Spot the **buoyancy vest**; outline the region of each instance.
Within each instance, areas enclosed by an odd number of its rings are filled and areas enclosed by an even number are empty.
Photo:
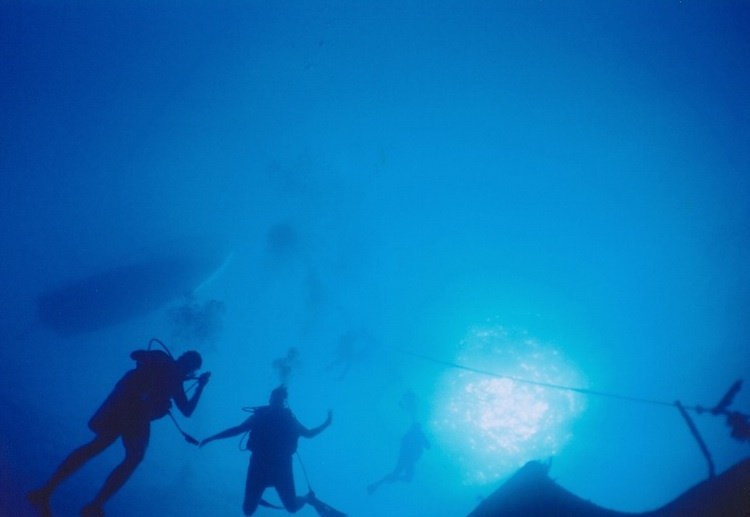
[[[289,408],[275,408],[267,405],[256,408],[252,417],[253,421],[248,440],[248,449],[254,453],[272,456],[291,456],[296,452],[299,438],[299,424]]]
[[[171,408],[171,400],[179,383],[179,374],[176,361],[163,351],[157,350],[139,350],[131,353],[131,358],[136,361],[136,368],[127,373],[120,383],[126,397],[131,397],[139,403],[150,420],[158,419],[166,415]]]

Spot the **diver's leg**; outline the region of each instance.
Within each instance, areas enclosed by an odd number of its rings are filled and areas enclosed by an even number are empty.
[[[399,475],[401,468],[400,463],[393,471],[374,483],[368,485],[368,492],[371,496],[382,484],[389,484],[393,483],[399,479]]]
[[[49,514],[49,499],[54,491],[62,482],[73,474],[78,470],[88,461],[95,456],[99,454],[113,443],[118,438],[116,434],[107,435],[97,434],[94,439],[71,452],[58,467],[46,483],[40,488],[29,493],[26,497],[32,505],[43,515]]]
[[[275,487],[281,501],[286,510],[291,513],[295,513],[305,505],[308,499],[305,497],[298,497],[296,493],[293,474],[292,457],[290,456],[287,463],[277,466],[277,471]]]
[[[265,489],[265,485],[260,478],[259,470],[255,464],[252,455],[248,467],[243,505],[243,513],[248,516],[253,514],[259,505],[263,493]]]
[[[368,485],[367,490],[370,495],[374,493],[380,486],[381,485],[386,482],[392,477],[392,474],[387,474],[387,475],[377,481],[372,483]]]
[[[145,423],[141,422],[137,429],[129,431],[123,434],[122,438],[126,453],[125,458],[109,475],[101,489],[92,501],[84,507],[82,514],[91,515],[97,515],[101,513],[104,505],[126,482],[144,458],[149,440],[150,430],[150,425],[147,420]]]
[[[367,487],[367,491],[369,495],[372,495],[379,487],[383,480],[379,480],[368,485]]]
[[[288,457],[273,466],[273,485],[278,493],[282,503],[288,512],[294,513],[305,505],[307,498],[303,497],[297,497],[297,493],[294,487],[294,474],[292,468],[292,456]]]

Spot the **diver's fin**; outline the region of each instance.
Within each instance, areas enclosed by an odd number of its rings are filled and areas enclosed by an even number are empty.
[[[340,511],[321,501],[317,498],[313,492],[310,492],[307,497],[307,501],[317,512],[319,516],[324,517],[347,517],[347,514]]]
[[[265,499],[261,498],[258,505],[263,506],[268,508],[284,510],[285,508],[282,506],[273,504],[265,500]]]

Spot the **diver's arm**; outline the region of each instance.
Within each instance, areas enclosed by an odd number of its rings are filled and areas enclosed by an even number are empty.
[[[200,443],[200,447],[202,447],[208,443],[215,440],[229,438],[243,433],[249,431],[252,426],[252,417],[251,417],[241,424],[227,429],[209,437],[204,439]]]
[[[210,372],[205,372],[198,377],[197,382],[197,387],[192,397],[188,399],[181,383],[179,388],[176,392],[174,398],[175,403],[178,408],[186,417],[190,417],[194,411],[196,407],[204,388],[210,377]]]
[[[332,421],[332,411],[328,410],[327,418],[325,422],[319,426],[312,429],[308,429],[301,426],[300,435],[307,438],[311,438],[316,436],[319,434],[329,426],[331,425]]]

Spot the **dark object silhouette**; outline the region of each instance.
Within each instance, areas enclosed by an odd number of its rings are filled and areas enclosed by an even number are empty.
[[[733,384],[715,407],[711,409],[711,414],[717,415],[725,413],[726,411],[733,401],[735,396],[740,390],[742,386],[742,380],[738,380]]]
[[[243,510],[245,515],[252,515],[261,503],[262,495],[266,488],[274,487],[287,511],[294,513],[308,503],[314,506],[317,500],[312,493],[305,497],[297,497],[295,488],[292,465],[293,456],[296,451],[299,437],[311,438],[316,436],[332,423],[332,414],[330,410],[324,423],[312,429],[305,428],[296,418],[287,406],[287,389],[283,385],[271,391],[269,405],[254,408],[252,415],[239,425],[229,428],[203,440],[201,447],[214,440],[228,438],[249,432],[248,447],[251,453],[246,482]]]
[[[742,386],[742,381],[738,379],[730,388],[717,405],[709,410],[698,405],[695,409],[699,414],[708,411],[713,415],[717,416],[722,415],[726,417],[726,424],[731,428],[731,437],[739,441],[746,441],[750,442],[750,415],[735,411],[729,411],[729,407],[737,393],[739,392]]]
[[[413,475],[416,463],[421,456],[424,449],[430,449],[430,444],[425,436],[419,423],[413,423],[409,429],[401,439],[401,444],[397,463],[393,471],[374,483],[368,485],[367,489],[369,494],[373,494],[383,483],[389,484],[398,481],[411,482]]]
[[[737,412],[729,412],[726,416],[726,423],[732,429],[731,433],[731,437],[739,441],[746,441],[750,442],[750,416]]]
[[[175,243],[167,251],[155,252],[148,258],[114,266],[47,291],[37,298],[37,310],[39,319],[44,325],[63,336],[71,336],[105,328],[157,309],[171,300],[192,292],[198,288],[226,261],[226,254],[209,246],[204,250],[192,244]]]
[[[83,516],[103,515],[103,506],[125,483],[144,457],[150,436],[150,422],[169,414],[172,400],[183,414],[189,417],[195,409],[210,375],[208,371],[197,378],[197,389],[189,400],[182,385],[184,381],[196,378],[192,376],[202,365],[201,355],[193,351],[186,352],[176,360],[163,351],[139,350],[130,354],[137,364],[136,368],[126,373],[90,420],[89,426],[96,434],[93,440],[71,452],[42,487],[28,494],[28,499],[42,516],[50,516],[50,498],[58,486],[87,462],[121,438],[126,452],[124,461],[113,470],[96,496],[82,511]]]
[[[569,492],[548,477],[548,467],[538,462],[529,462],[471,512],[468,517],[619,517],[629,516],[658,517],[746,517],[750,511],[750,500],[746,490],[750,483],[750,459],[746,459],[719,475],[696,485],[673,501],[654,511],[639,513],[624,513],[600,507]]]
[[[710,410],[713,415],[726,415],[726,423],[731,429],[731,437],[739,441],[746,441],[750,442],[750,415],[744,414],[737,411],[729,411],[728,409],[737,393],[739,392],[742,386],[742,381],[738,380],[732,385],[728,391],[716,406]]]

